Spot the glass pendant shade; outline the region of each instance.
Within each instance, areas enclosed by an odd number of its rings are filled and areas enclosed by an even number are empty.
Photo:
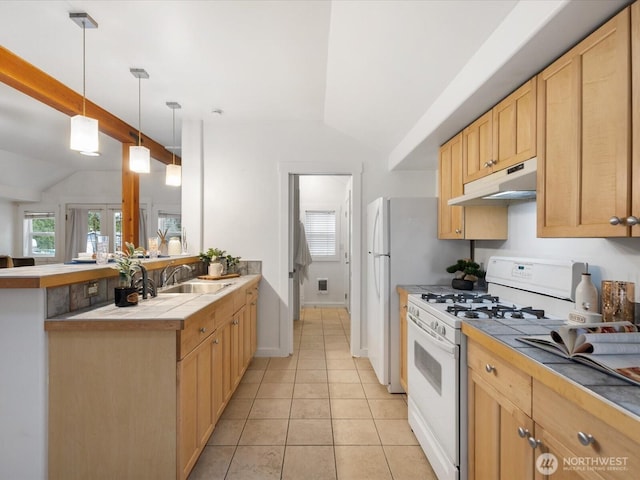
[[[131,146],[129,149],[129,166],[131,171],[139,173],[150,173],[150,151],[148,148],[141,146]]]
[[[70,118],[71,125],[70,136],[70,149],[79,152],[90,155],[98,153],[99,145],[98,120],[81,115],[77,115]]]
[[[166,185],[171,186],[181,186],[181,165],[169,164],[166,167],[166,177],[165,181]]]

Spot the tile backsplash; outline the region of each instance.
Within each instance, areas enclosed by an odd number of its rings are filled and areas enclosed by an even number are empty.
[[[110,277],[56,287],[47,288],[47,319],[78,310],[100,306],[112,301],[114,297],[114,289],[117,285],[118,277]],[[262,261],[247,261],[241,260],[238,265],[238,271],[239,275],[261,274]],[[203,262],[197,261],[189,265],[194,266],[193,278],[207,273],[206,266]],[[153,270],[148,270],[148,276],[156,286],[160,285],[161,268]],[[93,283],[97,283],[98,287],[97,295],[86,297],[85,292],[87,285]],[[179,277],[178,281],[185,281],[189,278]]]

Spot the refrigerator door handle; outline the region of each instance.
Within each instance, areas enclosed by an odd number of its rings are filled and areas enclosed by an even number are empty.
[[[373,258],[386,257],[390,257],[390,254],[373,254]]]

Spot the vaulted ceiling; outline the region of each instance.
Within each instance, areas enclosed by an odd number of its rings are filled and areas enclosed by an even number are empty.
[[[433,147],[500,98],[625,4],[626,0],[544,0],[552,14],[536,28],[526,24],[518,31],[518,19],[535,1],[500,0],[294,1],[108,1],[0,0],[0,44],[78,92],[82,92],[82,30],[68,18],[69,12],[86,12],[100,24],[98,29],[86,31],[86,97],[130,124],[138,126],[138,82],[129,71],[131,67],[145,68],[151,77],[142,81],[142,131],[163,145],[172,145],[171,111],[164,102],[177,101],[184,107],[177,112],[179,136],[180,118],[208,118],[216,108],[225,111],[220,121],[297,119],[322,122],[380,152],[394,168],[430,168],[416,156],[424,145]],[[87,166],[87,162],[67,149],[68,122],[62,114],[44,108],[0,84],[0,166],[5,170],[16,164],[58,165],[59,175]],[[526,36],[517,47],[521,54],[507,50],[479,86],[472,85],[446,108],[433,113],[452,84],[476,75],[468,67],[486,51],[496,30]],[[104,139],[99,169],[120,169],[120,144]],[[54,180],[51,175],[30,176],[31,188],[43,188]],[[14,186],[6,178],[0,184]]]

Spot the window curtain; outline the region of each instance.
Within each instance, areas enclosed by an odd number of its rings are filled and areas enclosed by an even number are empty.
[[[147,222],[146,209],[140,207],[139,216],[139,239],[138,246],[142,247],[146,250],[148,250],[148,241]]]
[[[77,257],[78,252],[82,252],[86,251],[88,228],[88,223],[86,219],[88,218],[89,209],[73,208],[68,208],[66,218],[66,234],[64,262],[70,262],[73,258]]]

